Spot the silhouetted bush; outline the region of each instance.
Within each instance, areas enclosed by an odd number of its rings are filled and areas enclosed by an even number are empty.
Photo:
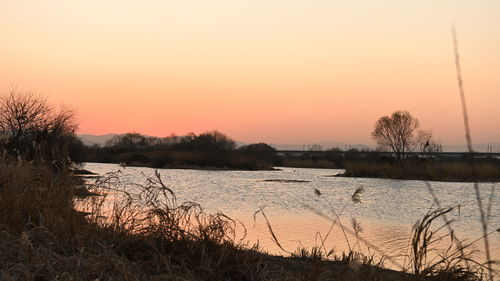
[[[238,150],[245,153],[245,154],[250,155],[256,156],[259,159],[272,163],[277,163],[278,161],[277,150],[273,147],[267,144],[263,143],[254,143],[256,144],[252,144],[241,146]]]
[[[172,149],[183,150],[192,150],[209,152],[214,151],[221,151],[234,150],[236,146],[235,141],[230,138],[222,133],[218,131],[211,131],[209,132],[203,133],[197,136],[193,134],[189,134],[186,136],[180,139],[180,142],[174,145]]]
[[[84,162],[86,158],[85,158],[87,151],[86,147],[82,141],[78,138],[75,136],[69,136],[68,139],[68,151],[70,159],[75,162],[80,163]]]
[[[33,162],[37,164],[46,164],[58,169],[65,168],[71,164],[70,153],[70,146],[74,141],[74,133],[77,126],[74,120],[74,114],[71,110],[65,109],[55,110],[47,104],[46,100],[30,92],[24,92],[14,88],[7,94],[0,97],[0,146],[7,156],[12,159],[21,159]]]

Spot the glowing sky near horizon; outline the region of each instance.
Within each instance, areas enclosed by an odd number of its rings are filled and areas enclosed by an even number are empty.
[[[52,103],[72,107],[78,112],[79,134],[97,134],[135,132],[159,136],[217,129],[240,141],[301,144],[328,141],[371,144],[370,133],[376,119],[400,109],[407,109],[444,144],[460,144],[464,142],[464,131],[456,79],[450,23],[456,24],[473,138],[474,142],[500,142],[500,1],[431,0],[415,1],[390,0],[383,1],[227,0],[144,1],[112,0],[101,1],[25,0],[12,1],[0,0],[0,92],[6,92],[11,85],[47,96]]]

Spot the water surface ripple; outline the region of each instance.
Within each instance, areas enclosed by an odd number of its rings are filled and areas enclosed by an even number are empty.
[[[278,238],[287,250],[294,251],[298,245],[311,246],[318,244],[318,232],[324,237],[332,223],[310,211],[314,209],[332,217],[341,212],[342,223],[351,228],[351,219],[355,218],[363,230],[360,235],[365,239],[383,249],[384,253],[396,256],[407,253],[408,238],[412,226],[431,208],[436,207],[424,181],[381,179],[330,177],[343,170],[290,168],[279,168],[279,171],[218,171],[175,169],[158,169],[163,181],[174,190],[179,201],[193,201],[199,203],[208,211],[221,211],[230,216],[244,222],[249,232],[248,238],[249,243],[258,242],[263,249],[275,254],[283,253],[271,240],[267,227],[260,216],[255,223],[252,214],[263,207]],[[460,182],[429,182],[443,207],[460,205],[460,209],[449,214],[448,218],[454,220],[453,228],[461,239],[475,239],[482,235],[476,199],[473,184]],[[109,172],[121,171],[121,180],[144,184],[146,178],[154,175],[154,168],[130,167],[123,168],[115,164],[86,163],[84,168],[102,175]],[[327,239],[328,246],[344,252],[348,248],[346,240],[337,227]],[[500,207],[497,196],[493,195],[491,208],[490,221],[491,230],[500,227]],[[494,233],[491,237],[491,244],[494,258],[500,259],[500,233]],[[499,183],[480,183],[480,189],[486,205],[491,190],[498,187]],[[354,204],[351,200],[351,196],[358,187],[363,187],[360,204]],[[352,248],[356,243],[355,237],[348,237]],[[321,192],[320,197],[315,194],[315,188]],[[264,181],[281,179],[286,181]],[[478,247],[482,248],[482,242],[478,242]],[[369,250],[364,245],[359,248]]]

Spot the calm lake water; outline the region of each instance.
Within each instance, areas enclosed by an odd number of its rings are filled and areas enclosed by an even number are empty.
[[[319,244],[317,237],[325,237],[331,225],[331,221],[315,213],[311,209],[321,212],[333,218],[335,213],[339,214],[343,225],[352,230],[353,217],[361,226],[362,230],[359,236],[382,250],[384,254],[396,257],[409,253],[408,242],[412,226],[432,208],[434,201],[424,181],[379,179],[331,177],[343,170],[290,168],[279,168],[279,171],[219,171],[168,169],[159,169],[163,182],[174,190],[179,202],[192,201],[199,203],[209,212],[221,211],[232,218],[242,221],[248,230],[246,240],[251,245],[257,242],[263,250],[273,254],[286,254],[273,241],[262,216],[258,215],[254,222],[254,213],[263,208],[279,241],[286,250],[293,251],[300,245],[310,247]],[[460,209],[449,214],[447,218],[455,220],[452,226],[460,239],[475,240],[482,235],[478,209],[473,184],[453,182],[429,182],[443,207],[460,205]],[[154,175],[154,168],[130,167],[123,168],[115,164],[86,163],[84,168],[101,175],[120,170],[121,181],[137,183],[144,183],[146,178]],[[380,254],[363,243],[356,245],[356,236],[348,235],[347,241],[339,227],[335,226],[325,242],[326,249],[334,248],[337,253],[348,250],[350,245],[365,253]],[[490,220],[491,232],[500,226],[500,206],[497,193],[493,195],[491,205]],[[489,237],[494,259],[500,259],[500,232],[496,232]],[[486,205],[492,190],[499,187],[500,183],[481,183],[480,188]],[[363,187],[360,203],[356,204],[351,201],[351,196],[358,187]],[[280,179],[303,181],[299,182],[267,181]],[[475,244],[481,250],[484,243],[480,241]],[[315,188],[321,192],[320,196],[315,195]]]

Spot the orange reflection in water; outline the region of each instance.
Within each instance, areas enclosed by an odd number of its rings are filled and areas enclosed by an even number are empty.
[[[386,257],[384,266],[395,269],[401,269],[409,265],[408,257],[411,251],[411,239],[413,222],[409,222],[398,225],[390,225],[364,219],[356,219],[357,224],[362,227],[357,237],[353,231],[353,220],[347,216],[340,219],[344,232],[338,222],[332,228],[332,222],[314,214],[299,214],[295,215],[286,213],[274,214],[266,212],[271,228],[283,249],[274,242],[268,226],[264,217],[258,213],[255,219],[247,214],[242,214],[238,216],[247,229],[247,235],[244,239],[250,246],[258,244],[261,249],[273,255],[288,255],[301,247],[310,248],[318,245],[326,253],[333,249],[335,255],[341,255],[352,250],[368,256],[373,256],[377,258]],[[438,257],[450,244],[450,239],[445,239],[433,245],[434,250],[429,252],[428,257],[429,262]],[[500,258],[500,239],[495,232],[490,238],[491,254],[493,260]],[[478,250],[474,257],[480,260],[484,258],[484,253],[482,253],[483,242],[480,240],[471,246],[470,250]],[[464,245],[475,240],[468,237],[458,236],[464,241]],[[435,226],[441,226],[440,220]],[[447,234],[445,230],[440,234]]]

